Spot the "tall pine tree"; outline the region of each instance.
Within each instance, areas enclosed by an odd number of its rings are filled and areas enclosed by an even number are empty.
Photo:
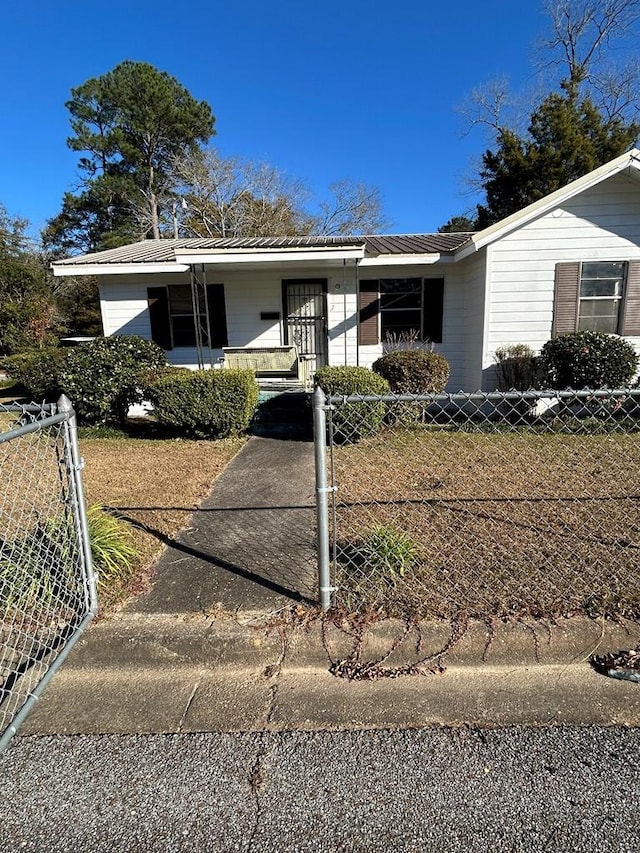
[[[78,164],[84,179],[79,192],[65,194],[61,213],[49,222],[43,236],[46,246],[59,251],[91,251],[110,247],[146,237],[159,237],[163,206],[169,204],[169,196],[176,181],[173,165],[177,158],[207,142],[214,132],[214,118],[208,103],[194,99],[176,79],[146,63],[125,61],[103,76],[91,79],[71,92],[72,98],[67,102],[73,134],[67,141],[70,148],[82,154]]]

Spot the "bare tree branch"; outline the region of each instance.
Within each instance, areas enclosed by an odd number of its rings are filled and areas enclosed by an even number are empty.
[[[332,198],[319,204],[320,213],[313,226],[314,233],[326,235],[356,235],[380,233],[386,230],[389,224],[384,214],[380,188],[360,182],[354,182],[348,179],[343,179],[332,183],[329,187]]]
[[[560,54],[560,58],[554,61],[567,67],[563,85],[569,93],[575,95],[581,83],[591,82],[594,69],[614,37],[618,44],[633,32],[634,26],[640,18],[640,0],[549,0],[544,7],[551,19],[553,34],[543,44],[551,54]]]

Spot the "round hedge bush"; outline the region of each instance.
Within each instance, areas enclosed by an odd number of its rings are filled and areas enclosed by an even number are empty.
[[[352,366],[327,366],[318,370],[315,376],[315,381],[327,395],[383,395],[391,393],[389,383],[382,377],[367,368]],[[385,402],[354,402],[339,404],[333,413],[333,425],[345,441],[356,441],[360,438],[375,434],[382,428],[386,410]]]
[[[416,349],[392,351],[377,359],[372,366],[372,370],[388,381],[392,392],[402,394],[436,394],[443,391],[449,378],[450,367],[448,362],[444,356],[434,352]]]
[[[63,391],[71,400],[80,422],[84,424],[125,423],[129,405],[143,401],[139,377],[143,372],[160,368],[167,364],[165,353],[157,344],[136,336],[112,336],[98,338],[70,350],[59,376],[59,381]]]
[[[638,356],[630,343],[619,336],[590,331],[580,331],[562,335],[546,342],[540,351],[539,362],[541,372],[549,387],[560,390],[569,388],[577,390],[584,389],[620,388],[628,385],[635,375],[638,365]]]
[[[146,375],[148,380],[145,389],[147,399],[152,403],[156,420],[177,433],[198,438],[221,438],[245,432],[249,426],[258,402],[259,388],[252,369],[216,369],[192,371],[182,368],[175,368]]]

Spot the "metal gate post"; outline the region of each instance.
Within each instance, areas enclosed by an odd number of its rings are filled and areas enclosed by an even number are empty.
[[[318,562],[319,597],[322,610],[328,610],[331,604],[330,563],[328,508],[328,502],[326,442],[326,397],[321,388],[317,387],[313,395],[313,416],[314,440],[316,496],[317,530],[318,542],[317,550]]]
[[[88,596],[88,609],[91,616],[96,615],[98,611],[97,588],[97,579],[94,572],[84,491],[80,473],[85,464],[80,455],[78,440],[76,415],[71,402],[67,396],[62,394],[57,403],[57,409],[67,415],[66,427],[67,445],[67,462],[69,469],[69,478],[72,485],[71,494],[72,508],[79,546],[79,551],[83,558]]]

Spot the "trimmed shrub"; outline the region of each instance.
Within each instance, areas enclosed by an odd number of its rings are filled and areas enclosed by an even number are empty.
[[[140,376],[144,371],[160,368],[167,364],[164,351],[156,344],[136,336],[112,336],[99,338],[69,350],[65,365],[60,374],[60,381],[62,388],[72,401],[79,420],[82,424],[125,423],[129,405],[142,402],[143,398],[140,387]]]
[[[191,436],[203,438],[220,438],[247,431],[258,401],[258,387],[253,371],[242,369],[205,370],[195,372],[183,369],[169,371],[160,375],[145,387],[145,395],[154,407],[154,415],[158,422],[176,431]]]
[[[61,393],[60,375],[70,351],[62,348],[44,348],[46,349],[28,351],[11,356],[3,357],[2,366],[10,377],[20,383],[34,402],[57,400]]]
[[[635,375],[638,365],[638,356],[631,344],[619,336],[589,331],[579,331],[559,336],[546,342],[541,350],[539,359],[541,371],[549,387],[561,390],[566,388],[577,389],[619,388],[627,386]]]
[[[382,395],[390,393],[390,386],[386,379],[364,367],[338,366],[334,367],[326,366],[316,372],[315,381],[326,394],[353,395]],[[334,426],[344,439],[353,441],[377,433],[382,428],[386,412],[386,406],[383,402],[355,403],[340,404],[333,413]]]
[[[449,378],[450,367],[445,357],[437,353],[419,349],[393,350],[375,361],[372,370],[388,381],[392,392],[402,394],[435,394],[443,391]]]
[[[502,391],[516,390],[523,391],[540,387],[540,367],[539,360],[532,349],[527,344],[513,344],[496,349],[495,356],[497,371],[498,389]]]

